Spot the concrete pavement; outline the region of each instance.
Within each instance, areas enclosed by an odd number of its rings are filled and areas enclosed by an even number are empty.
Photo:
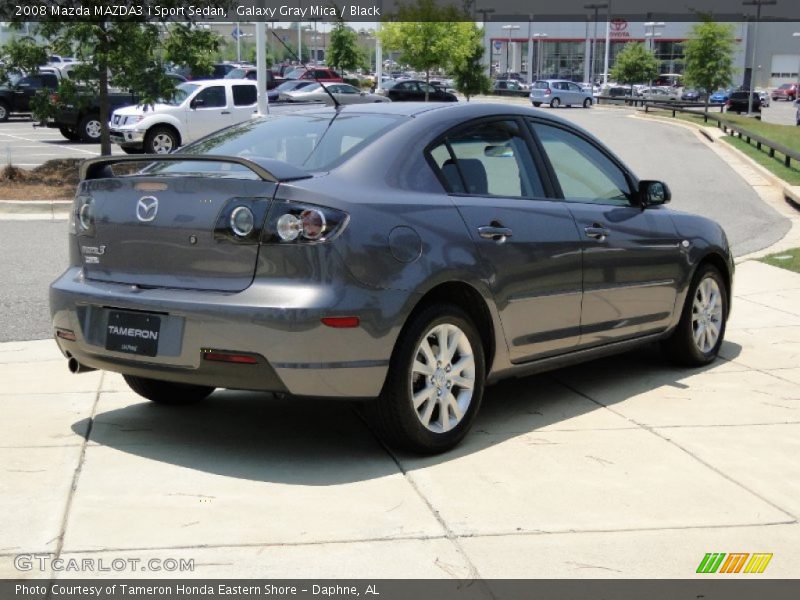
[[[283,400],[265,394],[219,391],[203,404],[187,408],[161,407],[138,398],[112,373],[69,374],[52,341],[0,343],[0,403],[4,416],[0,428],[0,577],[50,575],[15,570],[14,555],[42,552],[65,559],[194,560],[193,572],[142,571],[140,567],[100,573],[104,576],[292,577],[525,577],[586,578],[691,577],[706,552],[766,552],[775,554],[765,573],[743,577],[799,577],[795,553],[800,545],[800,302],[800,275],[748,260],[738,267],[733,311],[722,358],[706,369],[682,370],[665,365],[656,351],[636,352],[542,375],[505,382],[490,388],[476,426],[463,445],[445,456],[422,458],[387,452],[376,440],[353,406],[338,402]],[[55,577],[92,576],[92,572],[56,572]]]

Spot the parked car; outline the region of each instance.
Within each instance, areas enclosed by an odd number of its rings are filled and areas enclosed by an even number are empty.
[[[625,87],[617,85],[611,85],[606,87],[601,91],[601,95],[608,96],[614,98],[622,98],[631,97],[631,91],[630,87]]]
[[[531,85],[529,97],[534,107],[538,107],[544,104],[548,104],[552,108],[556,108],[563,104],[564,106],[579,105],[588,108],[592,106],[593,100],[593,96],[591,92],[583,90],[579,85],[573,82],[564,80],[538,80]]]
[[[494,82],[492,92],[495,95],[510,96],[527,96],[529,93],[528,87],[524,84],[514,79],[509,79],[507,80],[498,80]]]
[[[268,92],[267,96],[269,102],[279,102],[281,93],[297,90],[316,84],[313,80],[285,80],[278,86]]]
[[[731,94],[734,90],[730,89],[724,90],[720,89],[711,94],[709,98],[709,102],[712,103],[723,104],[727,102]]]
[[[343,78],[337,72],[331,69],[323,68],[303,68],[301,67],[285,73],[284,77],[287,79],[303,79],[321,82],[336,82],[343,83]]]
[[[188,81],[198,81],[212,79],[220,79],[225,77],[232,70],[240,66],[236,63],[226,63],[214,63],[212,67],[212,72],[207,75],[200,75],[193,73],[189,67],[181,66],[175,67],[170,71],[184,77]]]
[[[786,83],[773,90],[771,96],[772,100],[781,100],[794,101],[798,95],[798,85],[794,83]]]
[[[420,101],[424,101],[427,89],[428,100],[432,102],[457,102],[457,97],[453,94],[420,80],[409,79],[396,81],[392,84],[386,82],[379,92],[394,102]]]
[[[770,107],[770,93],[766,91],[762,90],[758,90],[757,93],[759,97],[761,107]]]
[[[186,82],[178,86],[174,99],[149,106],[129,106],[118,109],[112,113],[110,125],[111,140],[128,153],[143,152],[157,154],[164,154],[215,131],[251,118],[256,111],[257,93],[255,82],[233,79],[219,79]]]
[[[58,129],[63,137],[71,141],[80,141],[88,143],[99,143],[101,136],[101,125],[99,100],[94,92],[78,90],[74,103],[67,104],[59,100],[56,94],[51,100],[55,105],[55,111],[53,115],[45,118],[40,124],[45,127]],[[138,103],[138,96],[129,92],[110,90],[108,96],[110,111],[127,106]]]
[[[320,102],[328,104],[333,104],[331,97],[325,90],[323,86],[333,95],[338,103],[342,105],[389,102],[389,98],[381,95],[363,91],[349,84],[339,83],[312,83],[311,85],[298,89],[281,93],[278,99],[289,102]]]
[[[700,102],[705,101],[707,95],[705,91],[697,89],[685,89],[681,95],[681,100],[683,101]]]
[[[20,78],[13,85],[0,87],[0,122],[6,122],[12,114],[26,114],[31,112],[31,100],[41,91],[53,91],[57,89],[60,77],[54,72],[42,72],[35,74],[27,75]]]
[[[218,387],[269,391],[301,397],[366,399],[365,411],[386,443],[420,453],[438,453],[454,447],[473,425],[487,383],[661,342],[668,357],[684,365],[703,366],[715,360],[726,331],[734,261],[720,225],[702,216],[668,210],[669,188],[660,181],[640,180],[598,139],[568,122],[520,106],[474,103],[455,105],[389,103],[335,108],[323,107],[242,123],[157,160],[137,175],[114,176],[109,166],[132,159],[113,155],[84,161],[71,219],[69,267],[51,286],[49,299],[55,339],[73,372],[103,369],[120,373],[134,392],[159,404],[186,405],[205,399]]]
[[[227,79],[247,79],[253,81],[257,80],[257,67],[236,67],[228,72],[224,77]],[[266,71],[267,83],[266,87],[268,91],[274,89],[279,85],[285,81],[283,78],[274,76],[271,70],[267,69]]]
[[[738,91],[731,93],[731,94],[726,104],[726,110],[729,112],[735,112],[739,114],[748,112],[748,105],[752,102],[752,112],[761,112],[761,100],[758,92]],[[752,96],[752,101],[748,100]]]
[[[651,88],[645,88],[642,90],[641,97],[646,100],[657,102],[671,102],[679,100],[679,93],[673,88],[653,87]]]

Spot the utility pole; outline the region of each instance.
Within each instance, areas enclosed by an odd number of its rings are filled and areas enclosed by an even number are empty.
[[[756,62],[756,49],[758,33],[758,29],[761,16],[761,6],[777,5],[777,0],[747,0],[742,3],[745,6],[756,6],[756,18],[754,28],[752,48],[751,69],[750,83],[748,91],[748,116],[752,116],[753,94],[755,87],[755,80],[757,67]]]

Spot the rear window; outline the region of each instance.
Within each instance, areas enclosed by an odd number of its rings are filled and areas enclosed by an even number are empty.
[[[533,85],[534,90],[535,89],[546,89],[549,87],[548,82],[544,81],[536,81]]]
[[[356,153],[404,119],[395,115],[378,115],[319,113],[321,114],[283,115],[250,120],[223,130],[187,146],[182,150],[183,154],[209,154],[235,156],[247,159],[276,159],[308,171],[322,171],[330,169],[342,160]],[[160,163],[149,169],[150,173],[177,174],[203,174],[244,178],[257,178],[249,170],[237,165],[216,163],[182,162],[178,163]]]

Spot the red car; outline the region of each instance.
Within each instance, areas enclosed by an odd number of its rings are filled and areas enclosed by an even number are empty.
[[[335,71],[331,69],[313,67],[308,69],[302,68],[297,68],[285,74],[285,78],[288,80],[293,79],[308,79],[323,82],[343,82],[343,78]]]
[[[798,98],[798,84],[786,83],[774,90],[771,95],[772,100],[785,100],[792,101]]]

